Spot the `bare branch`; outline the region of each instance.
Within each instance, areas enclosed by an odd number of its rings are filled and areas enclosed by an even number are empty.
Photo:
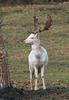
[[[3,26],[10,25],[13,23],[0,23],[0,28]]]

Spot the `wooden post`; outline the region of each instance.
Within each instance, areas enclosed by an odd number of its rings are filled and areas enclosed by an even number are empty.
[[[1,27],[2,27],[0,22],[0,88],[4,88],[9,87],[10,83],[9,85],[9,77],[8,73],[9,75],[8,68],[7,55],[7,53],[5,49],[4,50],[3,38],[1,32]]]

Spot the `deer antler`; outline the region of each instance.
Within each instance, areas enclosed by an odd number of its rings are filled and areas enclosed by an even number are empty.
[[[44,28],[41,30],[38,31],[41,32],[46,30],[50,30],[49,29],[52,24],[52,20],[50,15],[47,15],[47,17]]]
[[[32,17],[34,18],[34,30],[37,30],[38,28],[38,20],[37,16]]]
[[[34,31],[32,32],[33,33],[35,34],[39,32],[43,32],[43,31],[49,30],[50,27],[51,27],[52,24],[52,20],[50,15],[47,15],[46,21],[43,29],[41,30],[40,29],[38,30],[38,19],[37,16],[32,17],[34,18]],[[38,30],[38,31],[37,30]]]

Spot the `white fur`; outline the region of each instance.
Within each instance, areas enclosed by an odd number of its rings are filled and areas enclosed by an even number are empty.
[[[43,89],[46,89],[44,78],[44,70],[46,66],[48,63],[48,55],[46,49],[41,46],[40,44],[39,33],[33,34],[32,32],[29,37],[25,40],[25,43],[31,44],[32,46],[32,50],[29,55],[28,58],[29,63],[30,77],[31,88],[32,90],[32,85],[33,71],[35,75],[35,90],[39,89],[38,88],[37,85],[38,73],[39,69],[40,69],[42,81],[43,83]]]

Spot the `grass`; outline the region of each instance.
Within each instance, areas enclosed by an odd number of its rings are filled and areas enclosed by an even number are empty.
[[[50,4],[48,5],[33,5],[32,7],[29,5],[23,5],[19,6],[19,5],[11,7],[11,6],[0,7],[0,15],[2,19],[3,17],[3,23],[9,23],[11,24],[7,26],[7,25],[2,27],[2,33],[4,40],[4,44],[6,49],[8,53],[8,63],[10,74],[10,76],[11,80],[27,82],[29,79],[29,73],[27,57],[28,57],[29,53],[31,50],[30,46],[25,45],[23,42],[23,40],[27,38],[29,34],[28,35],[28,31],[33,30],[33,16],[34,14],[38,16],[39,20],[39,23],[42,28],[44,23],[46,13],[51,15],[53,20],[53,24],[49,31],[41,33],[40,37],[41,41],[41,45],[43,45],[47,50],[49,58],[49,63],[46,70],[45,71],[45,76],[47,86],[48,84],[53,86],[53,82],[57,83],[55,82],[57,81],[63,83],[64,86],[68,86],[69,78],[69,42],[69,5],[58,4],[54,4],[50,5]],[[41,87],[41,83],[42,84],[40,80],[40,75],[39,78],[39,84]],[[29,86],[28,88],[30,88]]]

